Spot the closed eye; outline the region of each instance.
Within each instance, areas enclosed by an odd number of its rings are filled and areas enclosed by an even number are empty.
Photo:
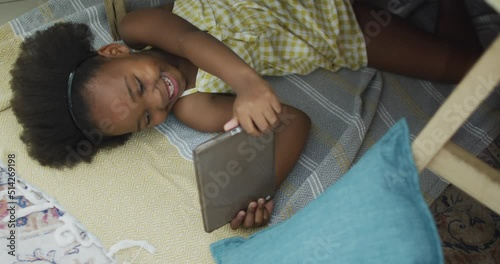
[[[135,77],[138,89],[140,95],[143,95],[144,91],[144,86],[140,79],[136,77]]]
[[[146,122],[146,126],[150,126],[149,125],[151,121],[150,115],[148,111],[147,110],[145,114]]]
[[[137,85],[137,89],[141,97],[142,97],[145,91],[145,88],[141,80],[135,76],[136,81]],[[145,127],[149,126],[150,122],[151,124],[151,119],[150,115],[148,111],[146,111],[144,115],[145,121]]]

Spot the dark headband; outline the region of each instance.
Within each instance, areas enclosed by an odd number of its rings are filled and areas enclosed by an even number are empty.
[[[93,52],[93,53],[87,56],[83,59],[76,65],[74,70],[70,73],[68,80],[67,91],[67,99],[68,109],[74,124],[83,135],[83,130],[82,128],[77,121],[77,120],[73,111],[72,96],[71,98],[72,92],[72,88],[74,76],[79,67],[85,62],[89,59],[94,57],[98,55],[97,53]]]

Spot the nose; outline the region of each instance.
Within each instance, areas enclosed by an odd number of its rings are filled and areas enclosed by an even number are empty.
[[[144,91],[141,102],[141,107],[143,111],[148,113],[152,124],[156,125],[164,121],[167,115],[166,109],[168,102],[162,95],[158,88],[151,88],[153,89],[148,89]]]
[[[163,98],[161,93],[160,92],[157,88],[152,88],[144,91],[143,97],[143,101],[144,105],[148,110],[152,111],[157,110],[161,110],[166,108],[168,102]]]

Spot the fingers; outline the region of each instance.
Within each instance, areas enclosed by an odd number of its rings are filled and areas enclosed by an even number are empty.
[[[238,118],[235,116],[233,116],[233,118],[227,122],[224,126],[224,131],[228,131],[237,127],[239,124]]]
[[[247,210],[247,212],[245,220],[243,224],[243,227],[248,228],[250,228],[254,226],[254,221],[255,213],[257,209],[257,203],[255,202],[251,202]]]
[[[246,212],[242,210],[237,215],[230,223],[230,227],[234,230],[238,229],[242,224],[245,219],[246,213]]]
[[[282,110],[282,105],[277,96],[267,83],[262,87],[256,87],[264,89],[258,89],[248,90],[245,92],[238,94],[234,103],[233,114],[233,119],[225,125],[224,129],[229,128],[229,123],[235,118],[247,133],[253,136],[258,136],[269,131],[280,124],[279,115]]]
[[[274,107],[273,110],[275,111],[271,112],[266,112],[263,114],[267,115],[265,117],[267,121],[271,128],[272,129],[277,128],[280,124],[281,122],[278,116],[281,113],[281,104],[279,104],[279,109],[280,111],[276,111],[276,110]],[[266,130],[265,132],[267,132]]]
[[[269,200],[264,206],[266,210],[265,210],[267,213],[267,215],[264,215],[264,220],[267,224],[269,222],[271,217],[271,213],[273,210],[274,206],[274,202],[273,200]]]
[[[264,199],[260,198],[257,202],[251,202],[248,207],[246,212],[242,210],[236,216],[230,223],[230,227],[235,230],[241,227],[250,228],[264,226],[269,222],[274,204],[272,200],[266,203]]]
[[[274,200],[270,199],[272,200],[270,200],[264,205],[268,212],[272,212],[274,207]]]
[[[258,136],[260,135],[260,131],[258,129],[255,125],[251,116],[247,115],[240,115],[240,117],[238,117],[241,127],[250,135],[254,136]]]
[[[282,111],[282,105],[280,101],[276,100],[275,100],[271,103],[273,109],[276,114],[280,114]]]
[[[253,118],[253,122],[256,127],[256,130],[258,130],[259,134],[267,132],[271,127],[268,121],[265,116],[266,115],[257,115],[257,116]]]
[[[253,136],[259,136],[263,133],[269,132],[271,130],[279,126],[280,122],[277,111],[275,112],[274,108],[269,107],[264,111],[253,113],[242,113],[242,111],[236,115],[239,122],[245,131],[249,134]],[[281,111],[281,104],[279,108]]]
[[[255,213],[254,224],[256,226],[262,226],[264,223],[265,222],[264,217],[267,212],[266,207],[265,209],[264,204],[265,200],[262,198],[258,200],[257,205],[257,209]]]

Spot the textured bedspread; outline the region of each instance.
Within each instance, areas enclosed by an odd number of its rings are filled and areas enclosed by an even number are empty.
[[[158,249],[155,254],[138,253],[142,262],[151,263],[210,262],[208,244],[223,237],[249,234],[254,230],[232,231],[227,226],[210,234],[203,233],[191,153],[195,146],[215,135],[197,132],[183,125],[172,115],[155,129],[134,135],[124,147],[100,153],[93,164],[79,166],[73,170],[57,171],[41,167],[28,157],[19,137],[21,129],[10,110],[9,70],[19,51],[18,47],[25,36],[56,21],[77,21],[90,24],[96,35],[96,48],[110,41],[102,0],[85,0],[57,1],[51,0],[31,12],[0,27],[0,151],[5,165],[8,153],[16,153],[19,174],[28,182],[50,196],[66,209],[48,211],[55,219],[69,211],[96,239],[96,245],[101,245],[108,249],[118,241],[128,239],[145,240]],[[451,91],[453,86],[417,80],[366,68],[356,72],[344,70],[334,73],[320,69],[306,76],[267,77],[283,102],[301,109],[312,118],[313,125],[306,147],[297,165],[279,190],[275,199],[276,205],[271,224],[283,221],[302,208],[342,176],[359,157],[400,118],[406,117],[413,139]],[[454,141],[474,154],[481,152],[500,132],[500,92],[498,88],[491,97],[455,136]],[[440,195],[448,184],[426,170],[421,176],[422,191],[429,204]],[[129,1],[132,8],[159,5],[161,1]],[[34,255],[34,245],[19,251],[24,257]],[[450,125],[459,113],[458,109],[448,114]],[[126,253],[130,260],[136,251]],[[2,237],[7,233],[4,225]],[[26,245],[30,244],[26,235]]]
[[[283,102],[301,109],[311,117],[313,125],[306,148],[294,170],[281,187],[276,198],[277,204],[273,224],[287,218],[312,200],[345,173],[356,160],[390,127],[398,120],[404,117],[408,120],[413,139],[454,87],[383,73],[368,68],[357,72],[342,70],[336,73],[319,70],[307,76],[298,76],[294,75],[268,78]],[[454,141],[473,153],[478,155],[500,132],[498,113],[491,113],[487,109],[498,108],[499,95],[495,94],[480,110],[454,137]],[[214,135],[200,133],[188,128],[172,116],[157,128],[176,146],[183,157],[191,161],[191,151],[196,145]],[[444,189],[448,184],[427,170],[421,176],[422,189],[428,202],[432,202]],[[460,114],[457,109],[457,113],[450,113],[448,122],[453,125],[453,118]]]

